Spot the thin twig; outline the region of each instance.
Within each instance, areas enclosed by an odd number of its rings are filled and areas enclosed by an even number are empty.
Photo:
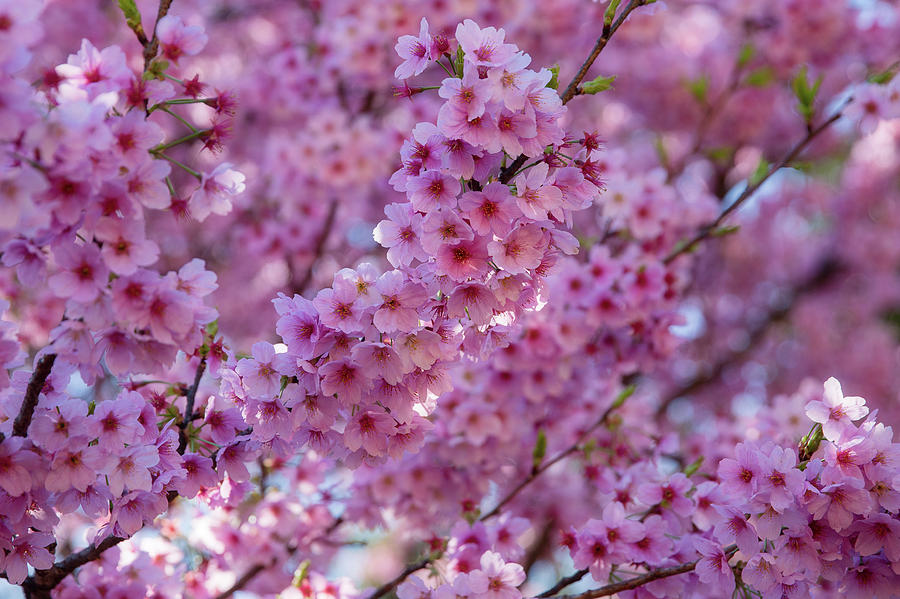
[[[206,367],[206,357],[202,357],[197,367],[192,385],[188,390],[186,394],[186,403],[184,417],[182,421],[179,425],[179,443],[178,452],[182,454],[187,446],[187,428],[193,420],[194,415],[193,410],[196,396],[200,382]]]
[[[806,280],[792,288],[786,305],[770,311],[749,331],[747,344],[742,349],[731,352],[666,396],[657,409],[656,414],[658,418],[663,416],[671,404],[677,399],[694,392],[717,380],[724,370],[746,356],[763,340],[773,324],[783,321],[788,317],[802,295],[819,290],[830,282],[842,268],[833,256],[828,256]]]
[[[604,25],[602,32],[591,52],[582,64],[576,74],[560,96],[563,104],[567,102],[577,95],[579,86],[584,79],[588,71],[607,44],[612,36],[616,32],[635,9],[645,4],[647,0],[631,0],[614,22]],[[501,170],[499,181],[506,184],[515,176],[528,158],[523,154],[517,157],[514,161]]]
[[[620,592],[634,589],[653,581],[693,571],[700,560],[699,559],[676,566],[656,569],[643,575],[624,581],[615,583],[574,595],[555,596],[554,599],[592,599],[600,597],[613,595]],[[729,559],[737,550],[737,546],[730,546],[724,549],[724,553]],[[539,595],[545,598],[546,595]]]
[[[568,577],[563,578],[552,587],[537,595],[538,598],[546,598],[554,595],[561,590],[582,579],[590,570],[586,568],[576,572]]]
[[[842,116],[842,109],[837,112],[819,126],[809,131],[803,139],[799,142],[776,164],[768,169],[765,175],[758,180],[752,183],[748,179],[747,186],[737,199],[724,210],[719,215],[714,221],[702,226],[692,239],[680,244],[663,260],[667,265],[681,255],[690,251],[699,243],[711,235],[722,223],[727,217],[739,208],[773,175],[796,159],[800,154],[814,139]]]
[[[12,432],[13,436],[25,437],[33,417],[34,411],[38,403],[40,394],[46,381],[50,374],[57,355],[52,354],[45,354],[38,362],[26,389],[26,392],[20,410],[14,422]]]
[[[377,588],[372,595],[369,596],[368,599],[377,599],[391,592],[409,576],[417,571],[426,567],[432,563],[437,558],[428,557],[408,566],[401,573],[391,580]]]
[[[96,545],[92,544],[56,563],[51,568],[44,570],[38,570],[23,582],[22,586],[28,599],[49,599],[51,595],[51,590],[57,586],[62,580],[77,568],[99,558],[103,552],[125,540],[124,538],[111,535]]]
[[[335,198],[331,203],[324,223],[314,251],[312,260],[302,280],[297,285],[292,286],[295,293],[302,294],[310,284],[314,274],[314,267],[322,255],[327,241],[334,223],[338,206],[338,202]]]
[[[609,418],[618,406],[613,402],[603,413],[599,419],[592,424],[589,428],[582,432],[574,442],[551,459],[541,464],[541,466],[535,469],[513,489],[509,492],[498,502],[494,508],[479,518],[480,521],[484,521],[494,516],[510,501],[514,498],[526,487],[543,473],[557,463],[578,450],[584,440],[599,427],[607,423]]]

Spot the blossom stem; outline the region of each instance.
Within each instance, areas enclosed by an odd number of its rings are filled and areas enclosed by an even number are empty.
[[[198,179],[200,181],[202,181],[202,175],[197,171],[161,152],[159,152],[154,155],[166,160],[172,163],[181,168],[191,175]]]
[[[748,178],[746,188],[735,201],[722,211],[716,219],[700,228],[698,232],[689,241],[678,244],[662,261],[667,265],[681,255],[689,252],[695,248],[697,244],[704,240],[715,232],[723,221],[742,205],[773,175],[796,159],[803,150],[819,135],[827,129],[842,116],[842,108],[817,127],[810,130],[803,139],[798,142],[778,163],[768,169],[764,175],[752,183]]]
[[[156,106],[161,106],[159,109],[173,117],[179,121],[183,124],[193,132],[199,131],[191,124],[185,119],[176,113],[161,105]]]
[[[158,153],[186,142],[209,134],[212,130],[206,129],[201,130],[196,130],[190,134],[182,137],[173,141],[156,147],[149,150],[149,152],[153,154]]]

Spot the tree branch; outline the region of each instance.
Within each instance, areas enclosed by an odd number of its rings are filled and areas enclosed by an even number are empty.
[[[154,25],[152,38],[144,44],[144,49],[143,53],[144,61],[144,70],[146,71],[158,52],[159,42],[156,31],[156,27],[161,19],[167,15],[173,0],[160,0],[156,21]]]
[[[715,220],[701,227],[694,237],[688,241],[677,245],[663,261],[667,265],[681,255],[690,251],[699,243],[711,235],[729,215],[741,207],[744,202],[754,195],[757,190],[774,174],[796,159],[800,154],[817,136],[823,132],[842,116],[842,108],[820,125],[809,131],[805,137],[799,142],[776,164],[769,169],[758,181],[751,183],[748,179],[746,188],[735,201],[719,214]]]
[[[724,370],[749,354],[763,340],[773,324],[785,320],[796,305],[800,296],[820,289],[829,283],[842,268],[834,257],[830,256],[824,259],[812,275],[792,289],[786,305],[768,312],[760,322],[750,330],[748,342],[744,348],[731,352],[717,361],[710,367],[667,395],[657,409],[656,416],[661,418],[672,402],[717,380]]]
[[[28,578],[23,582],[22,586],[28,599],[49,599],[51,595],[51,590],[57,586],[62,580],[77,568],[100,557],[103,552],[125,540],[123,537],[109,536],[97,545],[92,544],[56,563],[51,568],[44,570],[37,570],[34,575]]]
[[[591,66],[608,43],[613,34],[620,28],[630,14],[637,8],[645,4],[647,0],[630,0],[617,19],[609,24],[605,24],[601,34],[591,52],[582,64],[574,77],[560,96],[564,105],[577,95],[580,83],[582,82]],[[504,184],[508,183],[524,164],[527,158],[523,153],[502,170],[499,177],[499,181]]]
[[[38,403],[40,394],[46,381],[50,374],[57,355],[52,353],[43,355],[36,365],[34,371],[27,387],[25,395],[19,412],[14,422],[12,432],[13,436],[25,437],[33,417],[34,411]]]
[[[297,284],[293,286],[293,293],[302,294],[309,285],[313,277],[315,265],[323,254],[325,246],[333,226],[335,220],[338,204],[337,199],[333,199],[331,203],[321,232],[314,251],[312,260],[302,280]]]
[[[368,599],[377,599],[391,592],[409,576],[417,571],[426,567],[432,563],[437,558],[431,557],[426,557],[419,561],[406,567],[401,573],[391,580],[377,588],[373,594],[368,597]]]
[[[197,367],[192,385],[188,390],[186,394],[186,403],[184,417],[182,421],[179,425],[179,442],[178,453],[183,453],[187,446],[187,428],[193,420],[194,416],[193,411],[196,396],[202,376],[206,367],[206,357],[202,357]]]
[[[536,596],[539,598],[546,598],[554,595],[561,590],[574,583],[582,579],[590,570],[586,568],[576,572],[570,576],[562,578],[559,582],[552,587]]]
[[[552,599],[593,599],[597,597],[609,596],[620,592],[634,589],[653,581],[693,571],[700,559],[682,564],[681,565],[653,570],[643,575],[624,581],[603,586],[597,589],[590,590],[580,594],[556,596]],[[729,559],[737,550],[737,546],[730,546],[724,549],[724,553]],[[543,593],[540,597],[546,597]]]

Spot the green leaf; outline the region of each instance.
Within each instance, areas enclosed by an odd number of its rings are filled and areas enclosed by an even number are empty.
[[[617,409],[623,405],[627,399],[633,395],[636,389],[636,385],[632,384],[624,388],[618,395],[614,401],[612,405],[612,409]]]
[[[454,69],[455,73],[458,78],[462,78],[464,69],[464,51],[460,45],[457,50],[456,57],[454,63]]]
[[[741,67],[746,66],[752,59],[755,54],[755,49],[752,44],[747,43],[742,46],[739,52],[738,59],[738,66]]]
[[[769,163],[763,158],[761,158],[756,168],[749,178],[749,185],[752,187],[759,184],[769,172]]]
[[[533,459],[533,468],[535,472],[540,466],[542,461],[546,454],[547,444],[547,440],[546,435],[543,430],[539,430],[532,457]]]
[[[613,75],[608,77],[600,76],[586,83],[582,87],[582,94],[591,95],[605,91],[612,88],[612,84],[615,80],[617,76]]]
[[[823,80],[821,74],[811,86],[808,80],[808,76],[807,67],[804,65],[793,79],[791,85],[798,102],[797,109],[807,122],[811,122],[814,112],[814,105],[817,94]]]
[[[118,0],[118,4],[124,16],[129,27],[133,29],[141,24],[141,15],[136,5],[135,0]]]
[[[775,74],[773,70],[770,66],[764,66],[749,72],[745,79],[745,84],[754,87],[765,87],[772,83],[775,79]]]
[[[709,89],[709,78],[707,75],[703,75],[695,80],[687,81],[686,84],[688,90],[698,103],[705,104],[706,102]]]
[[[218,334],[219,324],[218,318],[208,324],[206,327],[206,333],[210,338],[214,338]]]
[[[893,79],[897,72],[897,69],[900,63],[896,63],[884,71],[871,73],[867,78],[868,82],[880,85],[888,84]]]
[[[688,478],[694,474],[698,471],[704,460],[704,456],[700,456],[699,458],[685,468],[684,473]]]
[[[740,230],[740,225],[729,225],[720,227],[712,231],[711,234],[714,237],[722,237],[736,233]]]
[[[309,571],[310,565],[310,560],[306,559],[300,563],[295,571],[292,582],[292,585],[297,588],[301,587],[303,582],[306,578]]]
[[[552,74],[550,81],[547,83],[546,87],[550,88],[555,90],[558,89],[558,82],[559,66],[560,65],[556,64],[548,68]]]
[[[611,1],[605,12],[604,17],[604,25],[609,26],[611,25],[615,17],[616,12],[620,4],[621,0],[611,0]]]

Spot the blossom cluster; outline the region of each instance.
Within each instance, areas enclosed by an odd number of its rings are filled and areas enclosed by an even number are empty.
[[[252,356],[238,362],[234,376],[224,375],[223,394],[233,400],[253,429],[251,437],[257,441],[298,440],[321,452],[344,449],[351,464],[419,448],[429,424],[422,416],[434,409],[430,398],[449,390],[445,364],[455,361],[462,351],[479,355],[491,341],[491,329],[508,327],[525,310],[533,307],[560,252],[574,253],[578,242],[563,228],[573,212],[588,207],[597,196],[599,182],[588,160],[569,163],[554,152],[560,146],[592,153],[596,148],[594,137],[567,141],[558,122],[564,111],[555,90],[546,86],[552,73],[527,70],[528,57],[504,41],[504,32],[467,22],[457,28],[459,76],[445,78],[438,93],[447,98],[435,124],[419,123],[401,150],[403,165],[390,180],[394,188],[407,194],[407,202],[390,204],[374,233],[395,269],[381,273],[369,263],[336,272],[332,287],[319,291],[313,300],[283,296],[274,302],[280,317],[276,328],[287,350],[279,355],[272,344],[255,343]],[[523,168],[510,185],[502,181],[504,157],[521,153],[543,158]],[[456,52],[447,39],[430,37],[425,21],[416,43],[429,48],[416,69],[424,68],[436,45],[447,57]],[[344,421],[342,433],[334,424]],[[404,40],[397,47],[403,56]]]
[[[421,22],[414,0],[209,3],[160,1],[158,22],[140,21],[145,2],[120,1],[118,13],[81,0],[54,4],[0,2],[0,317],[0,569],[7,580],[53,596],[227,597],[242,591],[268,597],[381,597],[396,587],[400,599],[535,596],[548,565],[571,564],[571,579],[627,597],[815,596],[896,595],[899,484],[893,439],[899,246],[895,243],[900,95],[889,43],[896,38],[896,7],[831,0],[587,3],[572,0],[435,3]],[[618,77],[576,78],[568,89],[577,96],[609,91],[573,102],[558,79],[582,64],[571,48],[594,45]],[[877,414],[830,379],[822,392],[796,381],[833,373],[856,392],[886,400]],[[347,559],[354,559],[354,581],[333,579]],[[73,36],[72,22],[92,22],[87,41]],[[424,545],[421,571],[400,563]],[[403,571],[373,592],[359,589]]]

